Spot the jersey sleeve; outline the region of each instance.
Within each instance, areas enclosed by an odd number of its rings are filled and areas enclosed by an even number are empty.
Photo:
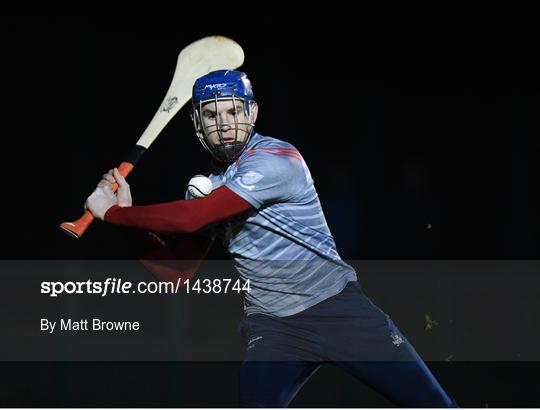
[[[181,200],[164,203],[141,206],[121,207],[115,204],[105,212],[104,220],[109,223],[163,233],[188,233],[195,232],[211,224],[237,216],[252,209],[251,205],[241,197],[225,187],[219,187],[206,197],[192,200]]]
[[[302,158],[296,149],[270,149],[266,150],[262,149],[247,155],[240,161],[236,174],[224,185],[248,202],[256,209],[260,209],[263,205],[278,202],[288,202],[293,201],[303,193],[308,183],[308,175]]]

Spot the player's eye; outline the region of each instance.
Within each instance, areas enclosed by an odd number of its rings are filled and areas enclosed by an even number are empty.
[[[236,115],[234,116],[240,115],[241,111],[242,111],[242,107],[238,106],[235,108],[233,108],[229,110],[229,113],[232,115]]]

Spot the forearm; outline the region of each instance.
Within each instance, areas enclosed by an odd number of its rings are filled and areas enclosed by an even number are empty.
[[[165,203],[143,206],[121,207],[116,205],[110,208],[105,214],[104,220],[110,223],[164,233],[191,233],[199,230],[206,226],[238,215],[252,209],[251,205],[226,187],[220,187],[212,192],[208,197],[194,200],[181,200]]]

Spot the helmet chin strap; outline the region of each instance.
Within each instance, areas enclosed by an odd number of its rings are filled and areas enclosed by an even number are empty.
[[[212,155],[216,161],[222,164],[229,164],[239,157],[246,145],[242,142],[234,141],[223,144],[219,144],[212,146],[211,151]]]

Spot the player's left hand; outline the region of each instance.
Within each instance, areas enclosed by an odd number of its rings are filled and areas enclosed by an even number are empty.
[[[85,209],[87,209],[92,213],[95,218],[100,220],[104,220],[104,216],[108,209],[114,205],[118,204],[118,200],[116,195],[112,191],[111,186],[105,185],[107,186],[98,186],[94,191],[87,199],[85,205]]]
[[[125,179],[120,173],[116,167],[104,175],[94,191],[87,199],[85,203],[84,208],[90,211],[96,219],[104,220],[104,216],[108,209],[114,205],[118,205],[124,207],[133,205],[129,185]],[[112,187],[116,181],[118,184],[118,189],[115,195],[112,191]]]

